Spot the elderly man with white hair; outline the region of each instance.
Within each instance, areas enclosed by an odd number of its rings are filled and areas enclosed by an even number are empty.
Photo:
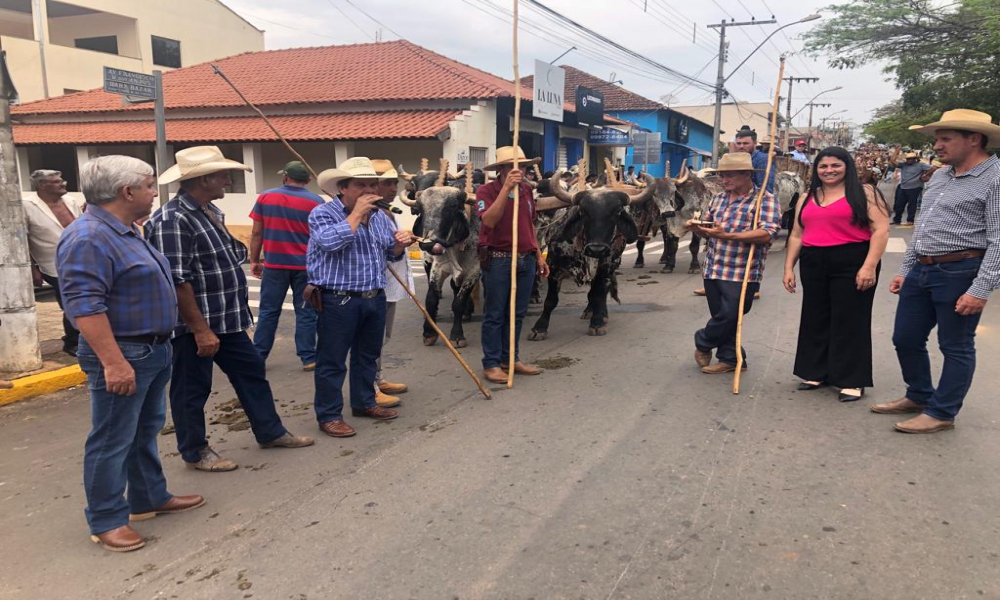
[[[56,248],[63,231],[84,212],[85,202],[67,194],[67,184],[60,171],[43,169],[32,171],[30,176],[35,192],[24,194],[22,206],[24,210],[30,254],[32,261],[32,273],[35,286],[41,286],[43,281],[53,287],[56,293],[56,299],[62,309],[63,303],[56,268]],[[75,356],[79,334],[64,314],[63,323],[64,332],[63,341],[63,351]]]
[[[170,335],[177,318],[176,295],[166,259],[147,242],[135,222],[150,215],[157,191],[153,168],[139,159],[125,156],[107,156],[91,160],[81,168],[81,186],[90,209],[68,226],[58,245],[56,262],[66,313],[82,333],[78,353],[80,364],[89,381],[92,427],[85,446],[84,483],[87,500],[86,515],[94,541],[110,551],[125,552],[141,548],[146,540],[129,526],[129,522],[197,508],[206,502],[202,496],[172,496],[168,491],[158,454],[157,436],[165,421],[165,389],[171,373]]]

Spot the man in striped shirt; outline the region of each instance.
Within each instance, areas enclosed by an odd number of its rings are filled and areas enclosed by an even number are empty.
[[[725,191],[714,197],[701,221],[689,221],[689,229],[708,239],[704,280],[711,317],[706,326],[695,334],[695,361],[705,374],[717,374],[735,371],[737,360],[736,337],[739,312],[740,294],[751,247],[756,246],[750,272],[744,308],[744,315],[752,307],[754,295],[759,289],[768,249],[780,229],[780,210],[777,202],[772,194],[764,192],[758,225],[754,227],[755,205],[758,188],[753,179],[754,167],[750,155],[741,151],[725,154],[716,169]],[[716,350],[719,363],[711,364],[712,350]]]
[[[319,187],[328,193],[337,195],[332,201],[314,209],[309,217],[310,235],[307,258],[308,283],[316,288],[320,308],[314,403],[320,430],[333,437],[351,437],[356,431],[343,420],[343,385],[347,372],[347,354],[351,354],[350,387],[352,415],[390,421],[398,416],[396,411],[377,405],[375,395],[376,362],[381,353],[386,317],[386,262],[403,260],[414,238],[411,232],[396,230],[392,220],[375,205],[383,199],[378,193],[379,176],[368,157],[355,157],[319,175]]]
[[[295,318],[295,340],[296,352],[306,372],[315,369],[317,312],[307,303],[303,302],[303,292],[306,285],[306,255],[309,237],[308,217],[313,209],[324,203],[322,198],[306,189],[311,177],[304,164],[299,161],[291,161],[279,172],[283,177],[283,186],[265,191],[259,196],[249,216],[254,221],[250,245],[251,275],[261,279],[260,305],[253,341],[261,356],[266,360],[273,346],[278,322],[288,290],[292,289]],[[262,249],[264,253],[264,263],[260,261]]]
[[[872,405],[871,411],[882,414],[921,413],[894,426],[903,433],[932,433],[952,428],[972,382],[976,364],[975,333],[990,294],[1000,286],[1000,161],[986,149],[1000,146],[1000,126],[994,125],[989,114],[965,109],[946,111],[939,122],[910,128],[935,137],[934,151],[944,166],[933,174],[924,192],[923,207],[900,271],[890,284],[890,291],[899,295],[893,339],[907,390],[903,399]],[[938,386],[933,385],[926,341],[935,325],[944,362]]]

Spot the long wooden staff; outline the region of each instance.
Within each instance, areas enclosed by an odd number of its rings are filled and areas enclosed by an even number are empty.
[[[518,232],[520,196],[520,185],[514,192],[512,235],[511,267],[510,272],[511,280],[509,306],[509,354],[507,384],[508,389],[513,387],[516,351],[516,308],[518,255],[519,247]],[[513,171],[519,170],[519,141],[521,94],[521,89],[519,73],[518,46],[519,4],[518,0],[513,0],[513,72],[515,87],[514,125],[513,138],[513,150],[514,154]]]
[[[740,394],[740,383],[743,364],[742,341],[742,330],[747,290],[757,244],[750,244],[749,253],[742,283],[739,306],[736,341],[737,363],[734,377],[733,394]],[[767,165],[764,173],[763,182],[759,189],[755,200],[753,229],[757,229],[759,225],[763,198],[766,192],[767,183],[774,159],[775,144],[769,145]],[[776,139],[777,116],[780,104],[780,96],[786,57],[782,55],[780,61],[778,82],[775,89],[775,95],[769,131],[770,140]]]
[[[473,380],[486,399],[491,399],[491,393],[485,387],[467,363],[450,342],[448,336],[443,332],[432,318],[424,306],[398,274],[391,269],[387,269],[402,287],[437,333],[454,356]],[[298,153],[275,127],[266,115],[250,101],[249,101],[237,87],[217,66],[212,64],[213,71],[223,79],[237,94],[243,100],[245,104],[259,115],[271,130],[291,153],[299,159],[311,174],[314,180],[318,181],[318,175],[308,162]]]

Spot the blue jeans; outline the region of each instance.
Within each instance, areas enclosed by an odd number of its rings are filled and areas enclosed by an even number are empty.
[[[291,288],[295,318],[295,340],[296,352],[303,365],[314,363],[316,358],[316,333],[317,315],[314,309],[303,299],[303,291],[307,283],[307,275],[305,270],[264,268],[261,281],[259,314],[257,319],[253,342],[262,357],[267,358],[273,346],[275,334],[285,298],[289,288]]]
[[[907,275],[899,294],[893,338],[904,381],[907,385],[906,397],[918,404],[925,406],[924,413],[937,419],[951,421],[958,414],[973,379],[976,361],[974,338],[981,314],[962,316],[955,312],[956,301],[968,290],[977,275],[982,258],[970,258],[958,262],[927,266],[917,265]],[[931,329],[938,326],[938,342],[945,361],[937,388],[933,386],[927,343]]]
[[[347,357],[350,352],[350,400],[352,408],[361,410],[376,407],[375,392],[376,362],[381,353],[386,319],[386,298],[384,293],[370,299],[335,295],[329,292],[323,292],[323,310],[319,315],[317,364],[315,372],[315,392],[314,403],[317,419],[320,424],[332,421],[343,420],[342,412],[344,403],[343,386],[347,373]]]
[[[481,332],[481,342],[484,356],[482,361],[484,369],[496,368],[509,363],[510,350],[509,339],[509,307],[511,284],[511,257],[505,258],[491,258],[489,269],[481,273],[484,296],[484,315]],[[523,320],[527,313],[536,270],[536,255],[531,253],[517,259],[517,295],[515,301],[515,361],[519,361],[519,345]]]
[[[265,375],[265,363],[245,332],[218,335],[220,344],[217,353],[210,357],[198,357],[194,335],[190,333],[173,338],[174,361],[169,397],[178,445],[178,451],[186,462],[199,462],[201,450],[208,446],[204,409],[212,389],[214,365],[218,365],[227,376],[250,423],[257,442],[263,444],[274,440],[287,433],[276,410],[271,389]]]
[[[711,352],[714,348],[718,362],[737,365],[736,342],[739,312],[740,293],[742,288],[742,282],[736,281],[705,279],[704,284],[711,317],[706,326],[695,333],[695,347],[702,352]],[[748,283],[743,313],[747,314],[752,308],[755,294],[760,288],[760,282]],[[740,349],[744,359],[746,355],[745,349]]]
[[[135,371],[136,391],[133,396],[122,396],[106,391],[103,365],[82,336],[78,348],[79,364],[87,376],[90,394],[92,428],[85,444],[84,467],[84,484],[87,503],[85,514],[92,534],[96,535],[128,524],[129,513],[145,513],[163,505],[171,499],[158,455],[157,437],[166,420],[165,390],[171,374],[171,348],[169,344],[150,345],[133,343],[119,343],[119,349]]]

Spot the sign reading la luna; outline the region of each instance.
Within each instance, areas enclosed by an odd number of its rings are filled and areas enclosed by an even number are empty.
[[[533,117],[562,122],[564,101],[565,70],[536,59],[535,64],[534,91],[532,113]]]

